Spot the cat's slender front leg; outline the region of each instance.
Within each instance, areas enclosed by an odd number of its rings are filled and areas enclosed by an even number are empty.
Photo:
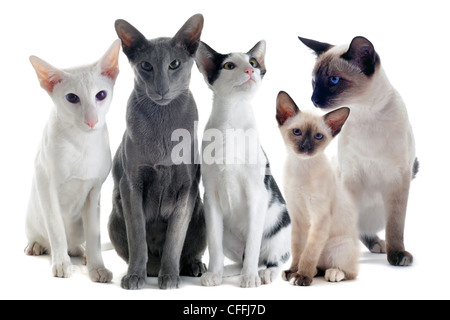
[[[87,265],[89,272],[90,279],[95,282],[108,283],[112,281],[113,274],[109,270],[105,268],[101,252],[100,223],[100,214],[99,207],[101,186],[93,189],[89,194],[82,213],[83,223],[86,240],[86,251]]]
[[[243,267],[240,284],[242,288],[252,288],[261,286],[261,279],[258,272],[258,266],[261,247],[265,219],[263,214],[267,209],[265,205],[267,202],[251,198],[248,199],[249,211],[249,228],[245,250],[245,258],[243,262]]]
[[[413,256],[405,250],[404,241],[404,230],[411,178],[411,174],[407,170],[403,175],[401,180],[392,182],[388,185],[385,195],[385,198],[387,214],[386,237],[386,248],[389,264],[396,266],[410,266],[413,262]]]
[[[302,254],[298,266],[298,272],[291,275],[290,282],[292,285],[299,286],[310,286],[314,277],[317,273],[317,266],[321,255],[325,247],[328,237],[331,224],[331,219],[325,214],[317,214],[315,221],[311,226],[308,235],[308,237],[305,249]]]
[[[160,289],[178,289],[181,283],[179,266],[180,268],[180,259],[190,219],[192,215],[192,210],[184,210],[185,212],[176,214],[170,219],[167,232],[165,245],[164,246],[160,272],[159,271],[158,281]]]
[[[120,192],[122,200],[123,210],[127,233],[129,252],[128,268],[127,275],[122,278],[121,286],[125,289],[131,290],[142,289],[145,285],[147,270],[147,265],[148,255],[146,235],[146,224],[142,204],[142,192],[139,188],[129,187],[125,178],[120,181]]]
[[[208,246],[210,258],[208,271],[202,276],[201,281],[203,286],[216,286],[221,285],[223,280],[224,264],[223,237],[223,214],[217,209],[215,199],[211,199],[211,195],[206,194],[204,199],[205,217],[207,232]]]
[[[197,195],[193,195],[194,189],[187,186],[184,186],[182,190],[179,191],[179,199],[177,204],[177,208],[169,220],[168,225],[161,263],[161,267],[158,280],[160,289],[178,289],[181,283],[180,272],[180,260],[190,221],[191,221],[194,208],[194,199],[197,199]]]
[[[282,273],[282,278],[286,281],[290,281],[292,275],[298,273],[298,268],[300,261],[301,256],[305,248],[307,241],[309,229],[309,224],[304,221],[308,219],[304,217],[302,212],[295,207],[292,206],[287,208],[291,214],[292,224],[291,249],[292,255],[292,261],[290,269],[286,270]],[[291,203],[289,199],[287,203]]]
[[[38,184],[37,190],[43,214],[45,225],[48,235],[52,260],[52,274],[54,277],[65,278],[71,277],[72,273],[72,266],[68,252],[67,238],[58,195],[57,189],[51,181],[47,178],[46,174],[37,170],[36,176],[36,180]]]

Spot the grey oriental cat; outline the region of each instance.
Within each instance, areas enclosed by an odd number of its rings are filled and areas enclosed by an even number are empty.
[[[171,151],[177,143],[171,140],[172,133],[178,129],[185,129],[194,137],[195,130],[194,122],[198,120],[198,111],[193,97],[189,89],[191,71],[203,26],[203,15],[195,15],[189,19],[173,38],[159,38],[149,41],[136,29],[125,20],[117,20],[115,26],[124,50],[135,73],[135,87],[129,99],[126,118],[127,126],[122,143],[118,149],[113,164],[114,189],[113,200],[113,208],[109,223],[110,238],[117,252],[129,265],[128,271],[121,284],[123,289],[141,289],[145,284],[146,276],[158,276],[159,288],[164,289],[171,289],[180,287],[180,274],[198,277],[207,270],[201,259],[206,248],[206,231],[203,207],[199,192],[200,165],[194,164],[194,157],[198,155],[198,150],[193,150],[196,144],[192,141],[192,162],[185,164],[175,165],[171,158]]]

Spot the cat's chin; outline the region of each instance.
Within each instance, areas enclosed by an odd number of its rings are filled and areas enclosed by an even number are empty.
[[[82,126],[78,126],[79,129],[84,132],[90,134],[88,133],[92,133],[97,132],[103,128],[103,126],[101,125],[97,125],[93,128],[90,127],[86,125]]]
[[[245,88],[249,89],[255,87],[257,87],[257,84],[255,80],[253,79],[249,79],[237,85],[236,87],[241,88]]]
[[[241,84],[237,85],[233,88],[233,90],[235,93],[239,93],[253,96],[257,92],[259,87],[257,83],[253,80],[249,80]]]
[[[297,157],[302,160],[306,160],[314,158],[317,154],[318,153],[315,152],[311,153],[296,153]]]
[[[169,105],[172,101],[172,99],[162,99],[158,100],[156,99],[152,99],[152,101],[156,104],[160,106],[165,106]]]

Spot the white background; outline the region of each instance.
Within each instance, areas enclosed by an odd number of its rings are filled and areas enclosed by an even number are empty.
[[[0,47],[1,169],[0,274],[0,299],[30,298],[121,299],[383,299],[450,298],[448,271],[449,264],[449,189],[450,173],[448,160],[450,104],[448,100],[450,72],[448,5],[445,1],[258,1],[136,1],[138,0],[78,1],[3,1],[0,5]],[[332,285],[316,278],[310,288],[293,287],[278,278],[274,284],[255,289],[240,289],[237,278],[226,279],[224,286],[213,288],[201,287],[199,279],[185,278],[181,290],[159,291],[156,279],[150,279],[145,290],[130,292],[120,289],[120,281],[128,267],[112,250],[104,253],[105,264],[114,274],[113,283],[108,285],[91,283],[79,259],[73,259],[75,273],[71,279],[57,279],[50,276],[50,257],[28,257],[22,252],[26,245],[24,221],[33,171],[33,159],[53,102],[40,87],[27,57],[36,55],[56,66],[62,68],[91,63],[99,59],[115,39],[114,21],[120,18],[128,20],[149,38],[174,35],[187,19],[195,13],[202,13],[206,19],[202,39],[220,53],[246,52],[262,39],[268,40],[266,63],[268,71],[254,105],[263,144],[271,161],[275,177],[281,186],[285,149],[275,121],[275,97],[280,90],[287,90],[301,108],[311,108],[311,73],[315,56],[297,39],[298,35],[335,44],[349,43],[354,36],[363,35],[373,42],[391,81],[405,99],[416,137],[417,153],[421,163],[421,171],[412,185],[408,210],[405,238],[407,248],[415,257],[414,266],[406,268],[395,268],[388,265],[385,255],[372,255],[362,248],[360,277],[356,280]],[[121,73],[116,85],[114,100],[107,118],[113,154],[117,148],[124,132],[126,103],[133,86],[133,75],[125,56],[121,52],[120,63]],[[200,113],[200,138],[211,108],[211,93],[194,65],[191,85]],[[107,241],[106,223],[111,209],[112,183],[110,177],[103,187],[102,202],[102,238]]]

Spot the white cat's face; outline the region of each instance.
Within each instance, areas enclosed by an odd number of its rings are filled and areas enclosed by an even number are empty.
[[[233,53],[224,55],[216,52],[206,44],[201,42],[196,55],[196,62],[208,85],[212,89],[216,95],[224,97],[232,96],[237,98],[246,97],[253,97],[259,88],[266,71],[264,60],[265,57],[266,45],[265,41],[261,41],[247,53]]]
[[[233,53],[224,60],[220,74],[218,78],[211,87],[218,94],[233,94],[244,93],[248,95],[253,95],[259,87],[262,81],[261,69],[257,60],[247,54],[239,53]]]
[[[96,66],[87,67],[70,71],[64,71],[62,80],[59,84],[55,86],[53,91],[50,95],[57,107],[58,117],[65,122],[71,123],[80,129],[86,131],[97,130],[102,128],[105,124],[105,118],[110,106],[112,100],[114,83],[110,78],[101,75],[101,71],[97,70]]]
[[[120,40],[116,40],[105,55],[97,62],[88,66],[64,70],[57,69],[46,62],[34,56],[29,58],[35,70],[42,88],[46,90],[56,105],[58,119],[67,124],[71,124],[81,130],[88,132],[100,129],[105,125],[105,118],[110,106],[112,99],[114,85],[119,72],[118,65],[118,60],[120,48]]]

